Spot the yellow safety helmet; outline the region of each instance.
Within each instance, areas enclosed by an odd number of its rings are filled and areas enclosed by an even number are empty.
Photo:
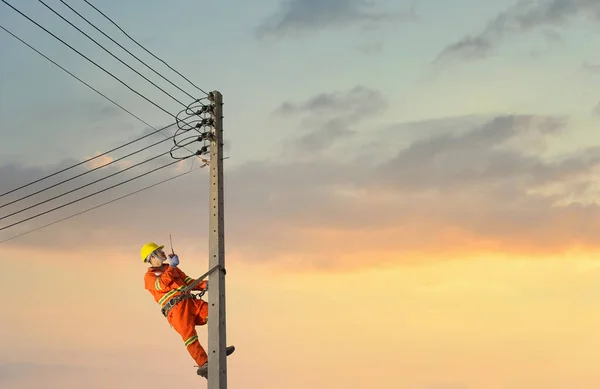
[[[140,254],[143,262],[146,262],[146,258],[153,252],[158,249],[163,249],[165,245],[158,245],[154,242],[150,242],[146,244],[141,248]]]

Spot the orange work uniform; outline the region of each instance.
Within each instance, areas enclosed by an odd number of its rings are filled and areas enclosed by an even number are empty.
[[[208,311],[208,305],[205,301],[198,299],[186,299],[176,304],[168,313],[167,318],[169,323],[180,335],[189,353],[196,362],[198,366],[202,366],[208,359],[206,351],[200,344],[195,326],[200,325],[205,325],[207,321]],[[168,264],[164,264],[159,267],[150,267],[145,274],[144,279],[145,287],[152,295],[161,308],[172,298],[176,295],[194,280],[177,267],[173,267]],[[206,281],[202,281],[194,287],[194,290],[206,290]]]

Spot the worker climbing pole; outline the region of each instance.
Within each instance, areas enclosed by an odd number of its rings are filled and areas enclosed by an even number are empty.
[[[207,163],[210,167],[209,194],[209,268],[207,272],[195,280],[185,274],[179,267],[179,257],[174,251],[171,243],[171,254],[166,255],[162,245],[151,242],[143,246],[140,253],[143,261],[150,264],[145,276],[145,287],[153,296],[170,325],[179,333],[186,348],[197,364],[197,374],[208,379],[208,389],[227,389],[227,364],[226,357],[236,350],[233,346],[226,347],[225,265],[224,260],[223,153],[222,96],[217,90],[208,94],[209,104],[196,111],[189,105],[185,111],[189,116],[198,115],[209,115],[201,120],[191,120],[198,125],[193,126],[188,122],[178,120],[178,128],[185,132],[195,130],[201,134],[197,141],[208,141],[210,145],[205,145],[195,154],[200,156],[210,150],[210,159]],[[199,325],[208,325],[208,352],[200,345],[195,327]],[[201,299],[209,286],[208,303]],[[210,131],[202,132],[198,129],[206,126],[210,127]],[[176,147],[183,147],[175,139],[177,131],[173,140]],[[191,291],[201,291],[192,295]]]

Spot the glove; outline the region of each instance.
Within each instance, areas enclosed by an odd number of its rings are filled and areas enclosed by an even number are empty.
[[[175,254],[170,254],[168,255],[169,259],[169,262],[170,266],[175,267],[179,264],[179,260],[177,255]]]

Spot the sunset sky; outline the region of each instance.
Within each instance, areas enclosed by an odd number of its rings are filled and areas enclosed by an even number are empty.
[[[224,98],[226,267],[228,343],[237,347],[228,360],[229,388],[264,389],[597,389],[600,385],[600,263],[600,212],[598,206],[600,162],[600,30],[600,2],[587,0],[394,0],[279,0],[218,2],[139,0],[89,0],[134,38],[205,91],[220,90]],[[20,210],[171,149],[169,141],[70,182],[9,205],[3,205],[166,138],[157,134],[102,158],[0,198],[0,259],[5,260],[0,282],[4,308],[0,312],[0,388],[131,388],[206,387],[177,333],[168,324],[142,283],[145,270],[138,251],[149,240],[168,246],[170,233],[183,271],[194,278],[208,270],[208,169],[197,169],[184,176],[74,217],[70,216],[201,165],[191,159],[74,204],[7,228],[12,224],[170,162],[169,155],[29,210]],[[150,129],[0,29],[0,194],[149,133]],[[188,104],[191,99],[122,50],[57,0],[6,0],[172,114],[183,107],[122,64],[44,6],[44,2],[176,98]],[[130,90],[1,2],[0,24],[157,129],[172,123],[174,119]],[[201,98],[205,95],[139,47],[82,0],[64,1],[183,90]],[[206,327],[198,327],[201,342],[206,346]]]

